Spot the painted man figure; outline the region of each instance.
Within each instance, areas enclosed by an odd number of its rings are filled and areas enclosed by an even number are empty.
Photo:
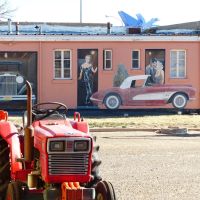
[[[154,57],[151,61],[151,63],[147,66],[146,67],[146,75],[150,75],[147,80],[146,84],[148,85],[152,85],[156,83],[155,75],[156,73],[156,69],[157,61]]]

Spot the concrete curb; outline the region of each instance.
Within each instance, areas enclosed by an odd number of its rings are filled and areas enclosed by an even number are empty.
[[[91,128],[90,131],[93,132],[127,132],[136,131],[141,132],[139,131],[143,132],[141,131],[146,132],[154,132],[160,129],[158,128]],[[200,131],[200,128],[188,128],[188,131]]]

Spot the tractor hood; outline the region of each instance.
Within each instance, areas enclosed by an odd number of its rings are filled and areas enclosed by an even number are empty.
[[[42,120],[37,122],[33,124],[35,131],[35,136],[42,137],[50,138],[51,137],[84,137],[88,134],[86,134],[80,131],[73,128],[71,124],[68,120]]]

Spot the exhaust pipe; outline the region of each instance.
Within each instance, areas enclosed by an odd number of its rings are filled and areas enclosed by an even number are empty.
[[[31,162],[33,160],[34,144],[34,131],[32,125],[32,87],[30,83],[31,82],[26,81],[27,93],[27,125],[24,130],[25,134],[24,139],[24,158],[26,162]]]

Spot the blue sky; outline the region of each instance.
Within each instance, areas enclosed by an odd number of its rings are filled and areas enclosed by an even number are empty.
[[[109,21],[115,25],[121,25],[122,23],[118,14],[118,10],[122,10],[133,16],[137,13],[142,13],[146,20],[150,20],[151,18],[156,17],[160,19],[160,21],[156,23],[159,25],[171,24],[184,22],[195,21],[200,21],[199,6],[199,0],[191,0],[187,1],[179,0],[116,0],[82,0],[83,4],[83,22],[90,22],[105,23]],[[79,6],[80,0],[14,0],[9,0],[10,7],[17,9],[12,18],[13,21],[29,21],[60,22],[79,22],[80,17],[79,12]],[[106,15],[112,17],[105,17]]]

